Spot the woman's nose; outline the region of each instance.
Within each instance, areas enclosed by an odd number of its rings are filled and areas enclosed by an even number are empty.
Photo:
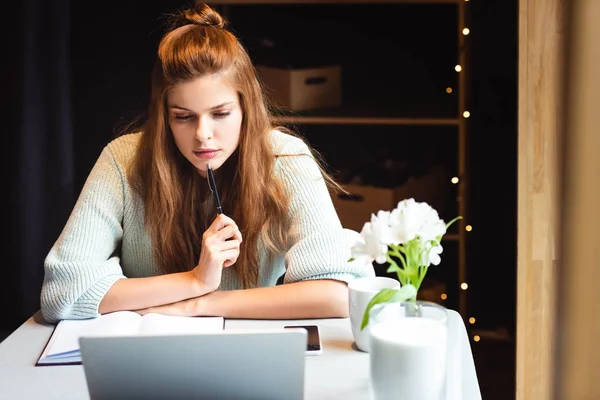
[[[196,129],[195,136],[200,142],[204,142],[212,138],[213,135],[211,125],[204,120],[205,119],[200,118],[199,117],[198,122]]]

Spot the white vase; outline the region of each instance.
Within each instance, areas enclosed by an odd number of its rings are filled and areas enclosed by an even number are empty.
[[[445,388],[447,344],[448,340],[448,320],[446,308],[435,303],[416,301],[417,302],[388,303],[377,305],[371,309],[369,322],[370,350],[370,369],[371,389],[375,400],[402,399],[435,400],[444,399]]]

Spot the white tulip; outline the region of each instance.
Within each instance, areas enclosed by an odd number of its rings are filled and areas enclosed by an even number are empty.
[[[417,203],[411,198],[398,203],[397,207],[391,212],[390,220],[390,224],[393,234],[393,244],[397,245],[405,243],[414,239],[418,234],[422,221],[421,210]]]
[[[438,214],[436,210],[427,205],[423,207],[424,219],[419,232],[419,236],[422,240],[426,241],[437,240],[446,233],[446,225],[443,220],[440,219]]]
[[[390,220],[390,224],[392,231],[393,244],[402,244],[412,240],[417,237],[421,240],[425,242],[437,239],[446,233],[446,227],[443,221],[439,217],[438,212],[425,202],[415,202],[413,198],[400,201],[397,206],[391,213]]]
[[[386,262],[387,256],[388,246],[380,240],[378,236],[374,232],[372,222],[365,223],[357,240],[351,248],[352,259],[353,258],[360,262],[366,262],[371,263],[375,261],[380,264]]]
[[[372,214],[371,219],[371,224],[372,234],[376,236],[382,244],[388,245],[394,243],[395,237],[395,233],[390,224],[391,213],[388,211],[379,211],[376,215]]]
[[[422,253],[423,258],[422,261],[422,265],[429,267],[431,264],[435,265],[439,265],[441,261],[440,255],[443,251],[442,245],[435,245],[437,246],[432,246],[429,250],[425,249]]]

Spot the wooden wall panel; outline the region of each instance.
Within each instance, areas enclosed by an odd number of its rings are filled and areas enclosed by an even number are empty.
[[[519,0],[519,67],[518,129],[519,133],[518,154],[518,206],[517,313],[516,400],[544,400],[551,399],[553,346],[555,315],[555,288],[556,282],[559,160],[557,146],[561,121],[561,102],[560,85],[563,30],[563,0]]]
[[[600,282],[600,58],[600,0],[576,0],[571,2],[570,25],[568,40],[569,56],[565,58],[569,64],[566,82],[568,97],[566,104],[567,113],[564,134],[565,155],[562,206],[561,242],[563,246],[558,279],[559,285],[558,298],[557,345],[558,349],[555,375],[557,384],[554,399],[583,400],[600,399],[600,300],[597,295]]]

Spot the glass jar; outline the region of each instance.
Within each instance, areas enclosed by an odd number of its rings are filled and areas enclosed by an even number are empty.
[[[448,316],[446,308],[435,303],[422,301],[407,301],[377,304],[371,309],[369,321],[370,357],[370,373],[371,389],[375,400],[400,399],[439,400],[445,398],[448,333]]]

